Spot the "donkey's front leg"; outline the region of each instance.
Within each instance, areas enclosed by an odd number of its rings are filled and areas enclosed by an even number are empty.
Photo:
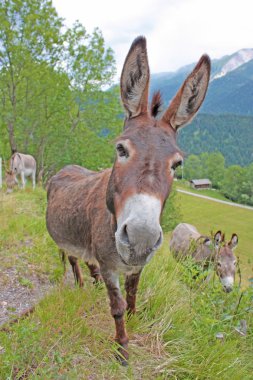
[[[127,306],[127,310],[128,314],[134,314],[136,311],[136,295],[138,287],[139,279],[140,279],[141,271],[137,273],[129,275],[126,276],[125,284],[126,296]]]
[[[122,296],[120,291],[119,280],[119,275],[113,272],[107,272],[109,271],[104,272],[101,267],[101,273],[107,288],[110,301],[111,313],[115,321],[116,331],[115,341],[121,346],[118,350],[120,354],[119,358],[118,358],[122,365],[127,365],[128,356],[128,337],[125,328],[124,317],[124,313],[126,309],[126,303]]]
[[[20,174],[21,178],[21,188],[24,189],[25,189],[25,176],[23,171],[22,170]]]

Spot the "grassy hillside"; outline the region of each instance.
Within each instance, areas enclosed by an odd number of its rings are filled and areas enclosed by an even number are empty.
[[[51,284],[52,288],[30,316],[0,330],[0,379],[116,379],[164,379],[201,380],[212,379],[248,380],[252,378],[253,365],[252,360],[253,337],[252,332],[252,290],[244,291],[243,296],[239,288],[229,294],[225,294],[217,282],[201,283],[190,283],[186,272],[171,257],[168,251],[167,237],[164,245],[144,271],[140,284],[137,303],[138,313],[128,321],[127,326],[130,339],[130,362],[128,368],[122,368],[113,357],[117,349],[113,341],[114,329],[104,286],[94,287],[85,268],[85,289],[76,288],[68,282],[62,281],[62,269],[55,246],[46,232],[44,219],[45,203],[45,192],[39,189],[34,192],[28,191],[7,196],[0,194],[1,208],[0,221],[1,229],[0,242],[1,276],[12,268],[18,268],[18,273],[22,279],[20,286],[26,289],[31,296],[35,288],[33,275],[42,280]],[[216,226],[217,218],[213,216],[206,220],[208,206],[198,199],[194,208],[195,218],[203,218],[202,232]],[[191,222],[194,199],[179,195],[184,218]],[[235,330],[242,319],[247,320],[248,334],[244,337]],[[242,210],[245,214],[238,213],[238,226],[241,217],[241,234],[244,230],[243,223],[247,210]],[[3,295],[10,279],[7,275],[4,283],[0,281],[1,293]],[[216,338],[217,333],[223,333],[223,340]],[[241,237],[240,250],[246,237]],[[227,222],[226,229],[230,228]]]
[[[179,189],[194,193],[194,194],[198,194],[211,197],[215,199],[226,201],[228,202],[229,201],[226,197],[219,192],[221,191],[211,188],[213,189],[201,189],[201,191],[193,188],[189,185],[189,181],[183,180],[179,180],[173,183],[177,184],[176,185],[176,188]]]

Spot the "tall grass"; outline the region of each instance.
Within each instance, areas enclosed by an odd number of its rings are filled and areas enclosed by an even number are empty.
[[[59,273],[58,283],[50,295],[46,296],[30,316],[0,331],[0,379],[116,379],[154,379],[201,380],[212,379],[252,380],[253,366],[252,356],[253,342],[252,326],[253,322],[253,289],[249,288],[242,291],[237,287],[230,295],[223,292],[216,278],[209,282],[194,282],[188,274],[187,269],[174,261],[169,252],[166,237],[163,247],[144,270],[139,287],[137,307],[138,313],[128,320],[127,325],[130,341],[130,360],[128,368],[122,368],[114,357],[117,347],[113,341],[114,326],[110,314],[106,291],[103,285],[99,287],[93,286],[86,270],[84,290],[62,283]],[[44,220],[44,200],[39,207],[37,203],[44,191],[40,191],[29,194],[25,193],[12,195],[14,199],[19,199],[19,207],[23,209],[23,229],[27,234],[26,239],[33,238],[34,265],[37,271],[48,271],[50,274],[61,267],[54,245],[47,237]],[[0,255],[14,256],[13,245],[18,245],[22,235],[17,231],[16,236],[10,233],[10,228],[16,228],[10,215],[10,224],[6,223],[1,241],[2,247]],[[246,336],[238,333],[241,320],[245,320],[248,328]],[[13,211],[10,206],[9,211],[5,208],[5,216]],[[39,259],[51,263],[46,265],[39,263]],[[44,256],[41,256],[42,244],[44,248]],[[217,338],[218,333],[222,334],[222,339]],[[34,214],[35,220],[30,216]]]

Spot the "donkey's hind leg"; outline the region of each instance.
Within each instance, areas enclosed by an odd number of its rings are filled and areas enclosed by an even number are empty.
[[[33,171],[32,176],[32,185],[34,191],[36,184],[36,171]]]
[[[72,256],[68,256],[68,259],[72,267],[73,275],[74,273],[75,282],[81,287],[83,287],[83,277],[81,271],[81,269],[79,265],[78,260],[76,257]]]
[[[93,277],[95,281],[95,283],[99,283],[104,281],[103,280],[100,270],[99,266],[94,264],[90,264],[87,262],[85,262],[90,271],[91,278],[92,277]]]
[[[64,271],[64,278],[66,274],[66,257],[67,255],[64,250],[60,249],[59,248],[59,253],[60,259],[63,265]]]

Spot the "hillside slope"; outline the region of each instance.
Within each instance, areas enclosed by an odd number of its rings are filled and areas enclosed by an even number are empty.
[[[235,289],[231,294],[225,294],[216,280],[205,283],[192,281],[187,270],[173,260],[168,250],[168,238],[165,238],[163,247],[144,270],[140,283],[137,303],[138,313],[127,321],[127,325],[130,341],[130,360],[128,368],[121,367],[115,359],[117,347],[113,342],[113,321],[111,317],[105,288],[93,286],[86,270],[84,289],[78,289],[61,281],[62,273],[61,263],[57,257],[57,249],[46,232],[44,216],[45,206],[45,193],[38,189],[34,193],[29,190],[3,198],[4,221],[0,215],[0,223],[4,226],[0,240],[0,257],[10,267],[18,268],[23,277],[22,286],[32,293],[33,289],[24,281],[31,271],[38,276],[48,276],[51,281],[59,281],[59,285],[44,299],[29,317],[0,330],[0,379],[71,379],[96,380],[100,379],[153,380],[177,379],[182,380],[208,379],[233,380],[251,380],[253,365],[251,358],[253,345],[251,291],[245,291],[242,298],[240,289]],[[248,327],[248,333],[245,337],[240,334],[240,319],[245,319]],[[201,202],[199,201],[195,214],[191,212],[200,221]],[[22,223],[17,224],[14,209],[20,214]],[[22,237],[30,241],[30,246],[20,245]],[[245,222],[239,215],[233,224]],[[210,228],[210,223],[202,226],[204,232]],[[188,206],[181,198],[182,209]],[[218,333],[223,335],[222,341],[216,337]],[[9,277],[4,277],[5,281],[10,281]]]
[[[191,124],[179,132],[178,142],[180,147],[188,154],[199,154],[203,152],[209,152],[220,151],[225,158],[226,165],[231,165],[235,164],[243,166],[249,165],[253,160],[253,116],[223,115],[219,115],[199,114]]]

